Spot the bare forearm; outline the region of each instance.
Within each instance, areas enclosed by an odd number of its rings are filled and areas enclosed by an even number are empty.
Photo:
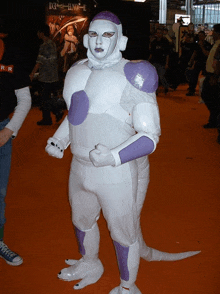
[[[40,65],[41,64],[37,62],[34,67],[30,75],[31,82],[33,80],[35,73],[37,73],[39,69]]]

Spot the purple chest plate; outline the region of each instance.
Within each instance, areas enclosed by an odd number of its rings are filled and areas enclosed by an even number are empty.
[[[83,123],[87,116],[89,109],[89,100],[87,94],[83,91],[79,91],[72,94],[70,108],[68,114],[68,118],[70,123],[75,126],[80,124]]]

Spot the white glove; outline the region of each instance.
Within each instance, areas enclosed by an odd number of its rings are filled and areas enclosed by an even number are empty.
[[[53,137],[52,137],[48,139],[46,148],[45,149],[46,151],[49,155],[60,159],[63,158],[64,153],[65,145],[62,141],[57,139]]]
[[[115,160],[112,154],[110,149],[104,145],[100,144],[99,144],[95,146],[95,149],[91,150],[89,154],[89,157],[94,166],[98,167],[111,166],[109,165],[114,166],[115,164]]]

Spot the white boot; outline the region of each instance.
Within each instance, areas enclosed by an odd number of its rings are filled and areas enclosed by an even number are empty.
[[[85,231],[81,231],[76,228],[76,233],[79,245],[80,251],[83,256],[80,260],[66,260],[66,263],[70,265],[70,267],[62,269],[60,273],[58,274],[58,278],[67,281],[82,280],[74,286],[74,289],[81,289],[88,285],[95,283],[100,279],[104,271],[103,265],[99,259],[98,260],[99,242],[100,238],[97,224],[95,224],[91,230]]]
[[[139,290],[135,284],[135,283],[137,276],[139,265],[140,259],[139,248],[139,244],[137,240],[134,244],[133,244],[127,247],[123,246],[118,243],[114,241],[118,262],[119,269],[121,278],[121,284],[117,287],[112,290],[109,294],[141,294],[140,290]]]
[[[130,287],[130,289],[126,289],[121,286],[115,288],[108,294],[141,294],[140,290],[138,289],[136,285],[132,285],[134,286]]]

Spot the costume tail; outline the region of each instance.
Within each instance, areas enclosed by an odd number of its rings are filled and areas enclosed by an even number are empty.
[[[141,258],[142,258],[147,261],[175,261],[185,259],[192,256],[199,254],[202,251],[190,251],[178,253],[171,253],[163,252],[153,248],[149,247],[145,244],[146,245],[142,247],[141,252]]]
[[[143,238],[142,231],[141,233],[141,229],[139,226],[139,237],[138,237],[140,248],[140,257],[147,261],[176,261],[185,259],[191,257],[200,253],[202,251],[191,251],[176,253],[171,253],[160,251],[158,250],[147,246]]]

